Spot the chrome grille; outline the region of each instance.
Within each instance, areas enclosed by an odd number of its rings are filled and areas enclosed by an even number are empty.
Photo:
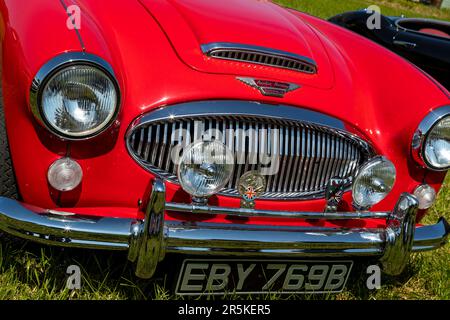
[[[314,61],[311,59],[294,54],[277,50],[261,47],[237,44],[223,43],[216,43],[202,46],[203,52],[209,56],[216,59],[220,59],[251,63],[278,68],[287,69],[299,72],[313,74],[317,72],[317,67]]]
[[[239,177],[247,171],[261,169],[261,164],[253,161],[255,152],[263,152],[270,154],[270,149],[279,155],[280,163],[278,174],[267,176],[267,188],[261,198],[289,198],[302,199],[323,197],[325,186],[328,180],[333,177],[348,177],[355,171],[358,166],[368,158],[368,150],[364,149],[359,139],[353,139],[351,135],[347,135],[328,127],[304,122],[253,116],[233,115],[198,115],[175,119],[161,119],[141,124],[131,131],[127,138],[129,151],[133,157],[147,169],[168,180],[177,183],[176,171],[177,167],[171,160],[171,153],[174,147],[178,145],[181,137],[176,137],[174,133],[181,134],[182,130],[186,130],[192,137],[201,138],[201,132],[218,130],[229,134],[223,134],[220,138],[227,147],[235,153],[235,162],[240,155],[243,159],[242,163],[235,165],[232,178],[222,193],[227,195],[238,196],[237,185]],[[232,134],[236,129],[241,129],[238,134]],[[255,134],[244,134],[249,129],[254,129],[248,132]]]

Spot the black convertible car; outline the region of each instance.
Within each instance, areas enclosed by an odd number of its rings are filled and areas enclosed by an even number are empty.
[[[374,14],[366,9],[341,14],[330,18],[329,21],[360,34],[386,47],[409,60],[432,76],[450,91],[450,22],[436,20],[417,18],[393,17],[381,16],[381,28],[373,28],[372,23],[373,19],[367,20]]]

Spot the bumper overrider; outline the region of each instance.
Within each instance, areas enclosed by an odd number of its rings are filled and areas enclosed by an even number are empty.
[[[70,247],[115,250],[128,250],[128,259],[136,264],[136,275],[142,278],[149,278],[153,276],[159,262],[163,260],[165,253],[212,255],[303,258],[308,257],[378,257],[385,273],[393,275],[400,274],[406,266],[410,253],[436,249],[444,245],[450,230],[448,222],[442,217],[435,225],[421,226],[414,225],[419,202],[415,197],[407,193],[402,194],[392,212],[299,212],[217,207],[204,205],[173,203],[166,202],[165,184],[161,179],[155,179],[148,200],[144,219],[107,218],[65,215],[49,210],[33,207],[8,198],[0,197],[0,229],[12,235],[46,244]],[[188,222],[165,220],[165,211],[231,215],[335,220],[374,218],[387,220],[387,228],[360,229],[320,227],[292,227],[264,225],[234,224],[223,224],[203,222]]]

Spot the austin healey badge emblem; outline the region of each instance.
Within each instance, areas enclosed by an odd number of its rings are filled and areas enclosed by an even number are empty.
[[[263,95],[268,96],[278,97],[282,98],[286,93],[295,90],[301,87],[295,84],[268,80],[257,79],[245,77],[237,77],[238,80],[260,91]]]
[[[256,171],[249,171],[242,175],[239,180],[238,185],[238,189],[239,193],[242,197],[241,202],[241,208],[254,208],[255,204],[255,199],[265,191],[266,185],[266,180],[264,176],[260,174]]]
[[[327,203],[325,208],[325,212],[337,212],[338,206],[341,201],[346,188],[351,182],[351,180],[347,178],[348,179],[337,178],[339,177],[334,177],[328,181],[325,192],[325,196]]]

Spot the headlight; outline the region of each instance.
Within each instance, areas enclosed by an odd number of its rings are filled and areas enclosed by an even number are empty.
[[[358,170],[353,181],[352,191],[354,204],[357,209],[366,210],[383,200],[393,188],[396,177],[396,169],[392,162],[383,157],[376,157],[361,166]]]
[[[178,176],[180,184],[184,190],[196,198],[206,198],[218,192],[224,187],[231,177],[233,169],[234,157],[230,150],[222,143],[215,141],[210,142],[196,142],[187,147],[183,152],[178,168]]]
[[[35,80],[32,90],[31,103],[35,103],[39,119],[52,131],[59,136],[70,139],[81,139],[96,135],[108,127],[113,121],[118,110],[119,94],[115,80],[109,71],[98,64],[100,58],[96,58],[96,65],[83,60],[75,62],[71,60],[65,64],[59,65],[52,61],[45,67],[46,71],[40,71]]]
[[[448,116],[438,122],[431,130],[425,140],[424,152],[424,156],[426,161],[431,167],[442,170],[447,170],[450,166],[450,116]]]
[[[450,106],[446,106],[435,110],[428,115],[421,123],[414,136],[412,145],[414,157],[420,164],[433,170],[442,171],[450,169]]]

